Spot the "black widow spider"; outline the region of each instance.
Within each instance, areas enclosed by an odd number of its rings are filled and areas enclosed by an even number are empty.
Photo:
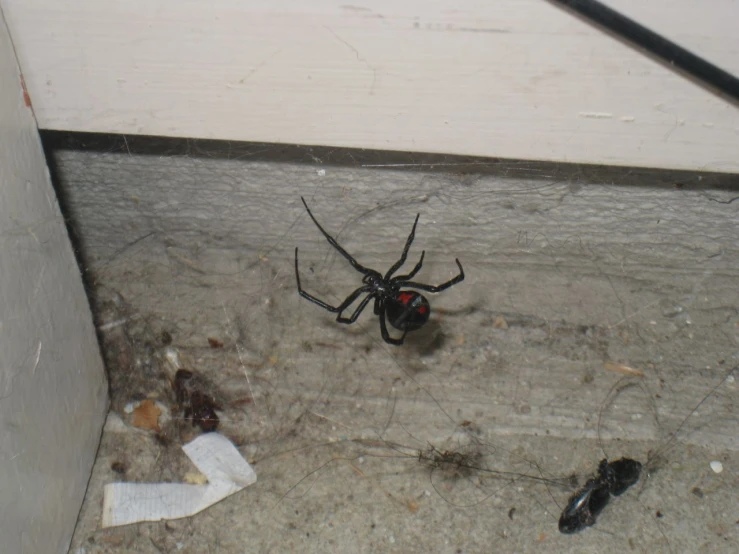
[[[407,332],[419,329],[428,321],[430,314],[430,306],[428,300],[421,294],[415,291],[402,289],[416,289],[433,293],[438,293],[464,280],[464,271],[458,259],[454,259],[459,267],[459,274],[451,280],[436,286],[410,281],[422,268],[425,251],[422,251],[420,259],[410,273],[393,277],[391,276],[405,263],[409,249],[414,239],[416,227],[420,214],[417,214],[413,227],[408,237],[400,259],[394,263],[384,276],[377,271],[361,265],[337,243],[335,239],[325,231],[312,214],[303,197],[300,197],[310,217],[331,245],[358,271],[363,274],[363,285],[355,290],[338,306],[332,306],[304,291],[301,286],[298,268],[298,248],[295,249],[295,267],[298,292],[302,297],[332,313],[338,313],[337,322],[347,324],[354,323],[370,301],[374,298],[374,314],[379,316],[382,339],[392,345],[402,345]],[[360,296],[367,293],[349,318],[341,314]],[[403,331],[403,335],[398,339],[390,337],[386,323],[386,318],[395,329]]]

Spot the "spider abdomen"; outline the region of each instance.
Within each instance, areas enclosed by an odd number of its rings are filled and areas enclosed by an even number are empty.
[[[413,331],[419,329],[428,321],[430,314],[430,305],[427,299],[417,291],[400,291],[394,296],[386,299],[385,304],[387,319],[394,328],[403,331]]]

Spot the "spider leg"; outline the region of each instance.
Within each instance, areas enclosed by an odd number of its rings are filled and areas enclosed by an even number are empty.
[[[364,274],[367,274],[373,271],[358,263],[349,253],[345,251],[331,235],[329,235],[317,221],[308,207],[306,202],[301,195],[301,199],[310,217],[314,223],[319,229],[325,237],[331,246],[335,248],[356,270]]]
[[[380,306],[379,311],[380,311],[379,316],[381,332],[381,336],[386,343],[393,345],[402,345],[407,334],[407,330],[403,332],[403,334],[400,339],[397,339],[390,337],[387,327],[386,320],[386,311],[384,306]]]
[[[390,282],[403,282],[413,278],[418,272],[422,267],[423,262],[425,254],[425,251],[422,251],[420,260],[409,274],[397,276],[392,278]]]
[[[337,322],[347,324],[354,323],[359,316],[363,311],[370,300],[373,298],[374,294],[370,294],[363,299],[350,317],[344,317],[340,314],[337,318]],[[363,292],[365,287],[358,289],[347,298],[342,305],[345,308],[349,306],[353,300]]]
[[[375,298],[374,309],[374,315],[379,315],[380,313],[381,306],[380,305],[380,301],[379,297],[377,297]]]
[[[458,259],[455,259],[460,271],[458,275],[450,280],[439,285],[431,285],[409,281],[401,283],[404,288],[413,288],[433,293],[438,293],[464,280],[465,276],[462,266]]]
[[[352,321],[343,321],[340,314],[344,310],[361,294],[370,291],[371,287],[367,285],[360,287],[354,291],[338,306],[332,306],[303,290],[301,285],[298,267],[298,249],[296,246],[295,253],[295,264],[297,287],[300,296],[330,312],[335,313],[339,313],[337,320],[343,323],[352,323],[360,313],[355,312],[352,316]],[[367,301],[363,301],[360,307],[366,305]]]
[[[394,272],[396,271],[405,263],[409,249],[414,239],[416,227],[420,216],[420,212],[416,217],[411,231],[408,237],[403,251],[399,260],[395,262],[385,275],[384,279],[387,280],[391,277]],[[413,275],[416,272],[412,272]]]

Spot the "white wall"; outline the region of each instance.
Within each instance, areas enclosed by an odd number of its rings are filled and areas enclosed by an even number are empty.
[[[97,449],[107,404],[106,381],[82,280],[50,181],[32,111],[25,102],[20,74],[6,25],[0,16],[0,532],[3,553],[66,553]]]
[[[739,172],[739,109],[544,0],[434,0],[371,0],[355,6],[339,1],[145,0],[102,2],[95,0],[2,0],[40,128],[435,152],[510,158]],[[709,5],[691,0],[612,0],[607,3],[735,74],[739,74],[739,43],[736,38],[739,3],[731,0],[712,0]]]

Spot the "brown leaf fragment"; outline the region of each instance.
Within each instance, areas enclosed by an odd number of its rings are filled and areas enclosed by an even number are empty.
[[[152,430],[159,431],[160,429],[158,420],[162,410],[151,400],[143,400],[133,412],[133,419],[132,424],[136,427],[147,430]]]

